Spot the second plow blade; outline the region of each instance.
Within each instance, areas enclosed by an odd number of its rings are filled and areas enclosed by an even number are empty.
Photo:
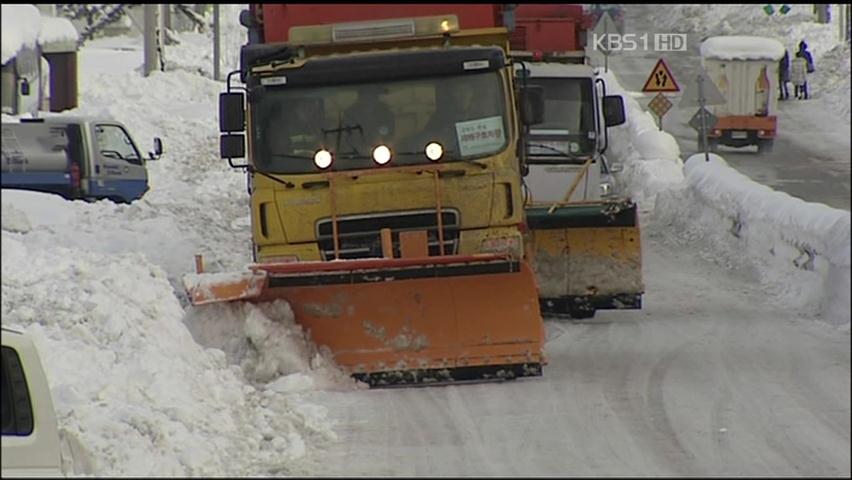
[[[527,263],[496,255],[473,255],[398,259],[376,259],[255,265],[255,270],[265,272],[268,279],[258,301],[284,299],[290,303],[298,323],[309,332],[315,344],[328,347],[339,365],[348,369],[353,376],[374,386],[413,383],[508,379],[540,375],[544,359],[544,330],[534,275]]]

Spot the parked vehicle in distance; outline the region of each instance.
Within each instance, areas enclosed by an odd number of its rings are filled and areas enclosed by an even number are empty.
[[[2,450],[0,458],[1,477],[11,477],[32,476],[36,477],[61,476],[60,443],[56,416],[46,376],[34,344],[28,334],[2,326],[2,357],[0,361],[0,406],[2,410]]]
[[[146,161],[158,159],[162,153],[162,142],[158,137],[154,137],[154,150],[147,159],[142,156],[127,128],[117,120],[71,117],[50,117],[35,119],[22,119],[20,123],[2,123],[2,188],[30,190],[57,194],[69,199],[99,200],[108,199],[118,203],[129,203],[142,197],[149,189]]]
[[[733,147],[756,146],[758,153],[771,152],[778,129],[777,107],[778,75],[779,62],[785,51],[784,45],[775,39],[755,36],[716,36],[705,39],[700,46],[701,64],[724,98],[725,103],[711,106],[709,110],[716,116],[717,121],[707,134],[708,147],[713,150],[719,145]],[[704,150],[703,139],[699,134],[698,141],[699,150]]]

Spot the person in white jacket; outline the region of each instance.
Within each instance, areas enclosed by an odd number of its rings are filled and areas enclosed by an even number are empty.
[[[794,85],[794,94],[797,99],[808,99],[807,84],[807,61],[801,53],[802,52],[797,52],[795,58],[791,60],[790,71],[791,77],[791,81]]]

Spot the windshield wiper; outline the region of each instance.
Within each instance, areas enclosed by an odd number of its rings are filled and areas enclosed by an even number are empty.
[[[364,140],[364,131],[361,125],[358,123],[351,125],[343,125],[343,116],[341,112],[338,119],[338,127],[331,129],[321,129],[324,138],[327,135],[336,133],[335,149],[336,153],[341,151],[341,145],[342,133],[346,133],[347,142],[354,153],[360,157],[362,156],[356,147],[352,144],[351,137],[353,131],[358,131],[361,137],[362,143]]]
[[[585,160],[588,156],[582,157],[584,156],[579,156],[569,152],[561,150],[551,146],[542,144],[534,143],[527,143],[527,146],[530,147],[542,148],[559,154],[565,156],[574,160]]]
[[[359,131],[363,136],[363,127],[359,124],[355,124],[353,125],[341,125],[337,128],[327,129],[321,129],[322,133],[325,135],[336,133],[338,134],[343,132],[347,133],[351,133],[353,131]]]
[[[251,165],[246,165],[247,170],[254,174],[259,174],[284,185],[288,188],[293,188],[296,186],[291,182],[280,179],[267,172],[258,169]],[[298,156],[292,155],[274,154],[274,155],[294,157],[303,158]]]

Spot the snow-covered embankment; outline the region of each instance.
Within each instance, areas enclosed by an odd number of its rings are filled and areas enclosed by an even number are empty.
[[[670,240],[692,242],[699,254],[727,264],[747,268],[778,303],[807,315],[815,315],[830,324],[849,330],[850,318],[850,212],[804,201],[755,182],[728,166],[722,157],[711,153],[709,163],[701,153],[682,162],[675,138],[659,129],[652,115],[644,110],[621,86],[610,71],[605,75],[610,93],[624,93],[628,122],[610,132],[609,140],[612,158],[624,164],[622,180],[644,213],[651,214],[650,228]]]

